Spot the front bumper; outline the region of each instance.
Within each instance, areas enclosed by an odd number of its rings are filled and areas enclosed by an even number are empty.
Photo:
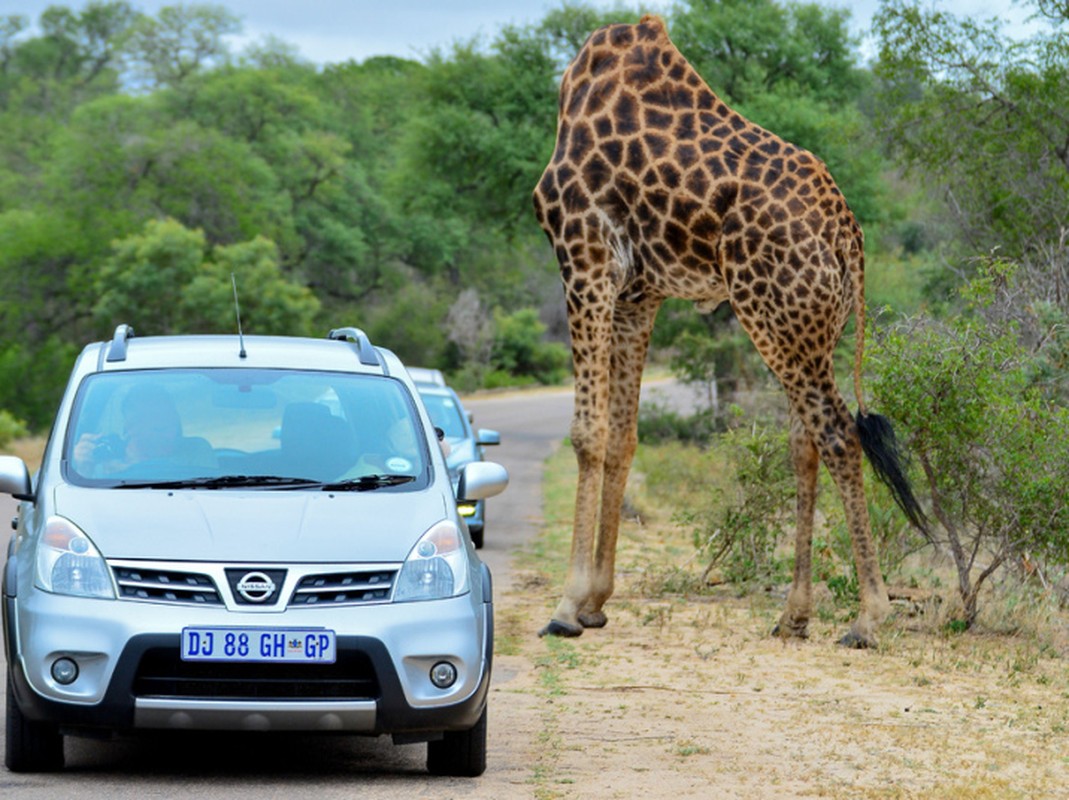
[[[469,729],[478,721],[486,702],[492,658],[493,618],[489,591],[477,598],[469,595],[440,601],[294,611],[277,614],[246,613],[154,603],[75,599],[34,591],[26,598],[4,598],[11,653],[9,669],[16,700],[27,718],[56,723],[67,733],[161,729],[314,731],[414,735]],[[187,625],[322,626],[337,631],[336,665],[190,664],[179,659],[180,631]],[[50,673],[52,663],[59,657],[73,658],[79,665],[79,678],[69,686],[58,685]],[[430,683],[430,667],[444,659],[457,666],[458,680],[445,691]]]

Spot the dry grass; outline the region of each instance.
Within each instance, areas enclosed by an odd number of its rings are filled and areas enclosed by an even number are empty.
[[[780,611],[781,589],[744,594],[726,585],[694,595],[684,591],[704,566],[694,560],[689,532],[674,523],[664,496],[652,497],[637,474],[630,495],[631,516],[621,531],[616,594],[607,607],[609,626],[574,640],[537,640],[517,634],[513,640],[541,677],[535,692],[544,704],[542,751],[532,782],[537,797],[696,797],[1023,798],[1064,796],[1069,780],[1069,666],[1065,659],[1066,615],[1046,604],[993,595],[979,633],[946,634],[943,606],[928,610],[928,619],[906,604],[883,630],[878,650],[848,651],[834,645],[850,615],[825,595],[826,612],[811,622],[809,642],[785,645],[767,635]],[[563,580],[574,486],[574,459],[565,448],[546,472],[546,532],[518,562],[523,576],[522,600],[533,628],[552,611]],[[522,616],[512,615],[510,628],[522,628]]]

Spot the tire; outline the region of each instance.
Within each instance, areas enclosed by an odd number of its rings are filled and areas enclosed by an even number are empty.
[[[484,541],[484,528],[482,527],[475,529],[470,527],[469,530],[473,544],[476,549],[482,549]]]
[[[476,777],[484,774],[487,764],[486,755],[487,733],[487,710],[485,706],[482,714],[473,728],[465,731],[447,731],[441,740],[429,742],[427,754],[427,769],[434,776]]]
[[[6,730],[5,765],[10,771],[27,773],[56,771],[62,768],[64,763],[63,737],[55,724],[30,720],[25,717],[16,702],[10,675],[7,679],[6,704]]]

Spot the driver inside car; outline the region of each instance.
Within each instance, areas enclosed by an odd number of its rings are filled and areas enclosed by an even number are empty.
[[[80,438],[73,451],[74,465],[81,474],[89,476],[109,475],[129,471],[137,465],[153,461],[164,461],[200,467],[215,467],[216,461],[210,444],[204,438],[183,436],[180,416],[170,395],[161,387],[150,385],[133,387],[122,401],[123,437],[100,433],[86,433]]]

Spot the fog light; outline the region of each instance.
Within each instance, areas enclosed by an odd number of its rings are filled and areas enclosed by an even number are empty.
[[[71,658],[63,657],[56,660],[52,665],[51,670],[51,674],[53,678],[58,684],[65,685],[69,685],[77,679],[79,672],[77,664]]]
[[[446,689],[452,686],[455,682],[457,678],[457,670],[451,663],[443,661],[437,663],[431,668],[430,677],[433,684],[440,689]]]

